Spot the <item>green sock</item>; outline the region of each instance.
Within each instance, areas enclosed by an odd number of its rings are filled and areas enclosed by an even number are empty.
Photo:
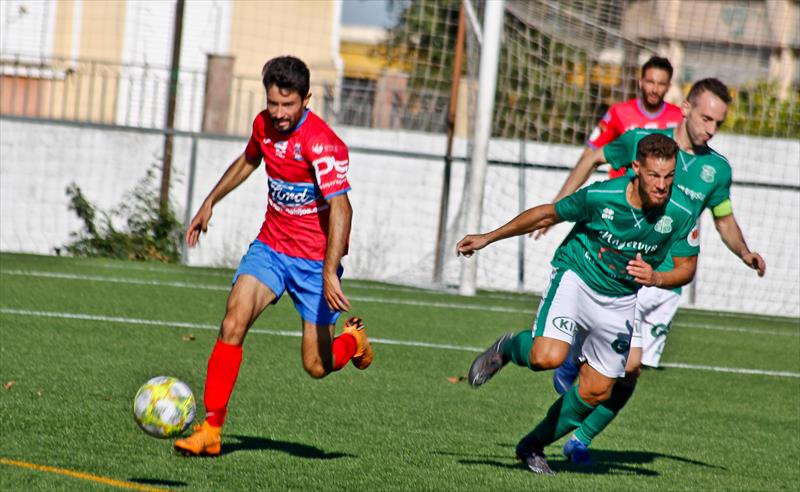
[[[557,440],[579,426],[595,408],[582,400],[578,394],[577,386],[574,386],[551,406],[545,417],[525,439],[532,441],[543,447]]]
[[[613,386],[611,397],[606,401],[597,406],[593,412],[584,420],[579,429],[575,433],[575,435],[583,444],[590,445],[595,437],[603,431],[614,419],[619,412],[626,404],[632,395],[635,389],[636,383],[618,382]]]
[[[531,330],[523,330],[518,333],[512,338],[503,344],[502,349],[502,356],[505,363],[512,361],[517,365],[523,367],[531,368],[530,363],[530,353],[533,342],[533,336]]]

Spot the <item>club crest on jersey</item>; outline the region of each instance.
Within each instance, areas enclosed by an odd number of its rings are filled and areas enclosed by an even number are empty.
[[[274,144],[275,154],[278,158],[285,158],[285,154],[288,146],[288,141],[281,141]]]
[[[673,219],[670,217],[665,215],[658,221],[654,227],[655,231],[664,234],[669,234],[672,230],[672,225]]]
[[[700,175],[700,179],[707,183],[712,183],[715,178],[716,171],[713,167],[705,164],[702,168]]]
[[[301,147],[301,143],[295,143],[294,148],[294,160],[297,161],[302,161],[303,159]]]
[[[609,208],[604,208],[602,212],[602,219],[613,221],[614,217],[614,210],[613,210]]]

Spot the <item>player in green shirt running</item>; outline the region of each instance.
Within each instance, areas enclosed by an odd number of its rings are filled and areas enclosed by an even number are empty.
[[[726,159],[708,146],[708,142],[716,133],[724,121],[731,98],[726,85],[714,78],[700,80],[694,84],[682,106],[684,119],[676,128],[664,130],[631,130],[605,146],[585,154],[570,174],[555,200],[572,193],[584,183],[596,167],[603,163],[609,163],[615,170],[626,166],[633,160],[637,142],[651,134],[662,134],[674,139],[679,147],[674,185],[685,193],[690,200],[693,213],[698,218],[706,207],[711,210],[717,229],[724,244],[748,266],[763,276],[766,266],[762,257],[748,248],[732,210],[730,197],[731,167]],[[657,368],[672,318],[676,314],[680,298],[680,289],[671,290],[655,287],[640,289],[637,295],[637,319],[625,376],[614,388],[613,397],[598,408],[584,423],[564,446],[564,454],[572,461],[579,464],[590,464],[588,445],[616,416],[632,395],[643,364]],[[573,358],[568,358],[565,364],[554,372],[554,385],[560,393],[568,390],[577,376],[578,371]],[[669,257],[656,270],[671,270],[672,263]]]
[[[633,327],[637,290],[644,285],[672,288],[687,284],[694,276],[699,245],[693,232],[696,226],[689,198],[673,186],[678,148],[673,139],[657,134],[640,139],[632,166],[634,176],[596,183],[552,204],[541,205],[525,211],[501,227],[488,233],[466,235],[456,246],[456,253],[468,256],[498,240],[527,233],[564,221],[576,223],[553,257],[550,283],[543,295],[532,330],[505,334],[473,362],[467,378],[473,387],[481,386],[509,362],[537,371],[555,369],[565,360],[578,332],[582,333],[580,381],[553,404],[544,419],[516,446],[516,456],[534,473],[553,474],[543,454],[543,448],[579,426],[596,407],[609,398],[616,379],[624,375]],[[670,253],[674,259],[674,269],[657,272],[650,265],[659,265]]]

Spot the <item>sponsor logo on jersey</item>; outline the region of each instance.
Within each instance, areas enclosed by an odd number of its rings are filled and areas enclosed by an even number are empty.
[[[671,232],[672,228],[673,219],[670,217],[665,215],[658,221],[654,227],[655,231],[663,234],[667,234]]]
[[[294,183],[272,178],[268,181],[269,187],[270,205],[279,210],[296,215],[304,215],[308,213],[316,212],[316,202],[320,196],[320,190],[312,183]],[[305,213],[300,213],[301,209]]]
[[[705,194],[691,189],[683,185],[677,185],[679,189],[691,199],[695,200],[699,200],[701,201],[705,199]]]
[[[263,145],[269,145],[271,142],[271,140],[272,139],[264,137],[262,141]]]
[[[324,147],[322,144],[318,143],[313,145],[312,145],[311,149],[315,154],[319,154],[323,151]]]
[[[628,352],[630,348],[630,337],[626,334],[618,334],[617,339],[611,343],[611,347],[613,351],[619,354],[624,354]]]
[[[301,145],[300,143],[295,143],[294,148],[294,156],[293,156],[295,161],[302,161],[303,159]]]
[[[708,165],[704,165],[701,170],[700,179],[707,183],[711,183],[715,180],[716,169]]]
[[[326,156],[315,159],[312,163],[316,173],[317,180],[321,188],[325,189],[336,186],[346,181],[346,174],[349,167],[349,162],[347,159],[341,160],[337,160],[332,156]],[[322,178],[332,172],[336,173],[334,178]]]
[[[604,208],[602,212],[602,219],[613,221],[614,217],[614,210],[613,210],[609,208]]]
[[[609,246],[619,250],[630,249],[643,252],[645,254],[649,254],[655,252],[661,245],[644,243],[639,241],[625,241],[615,237],[610,231],[598,231],[598,237],[607,242]]]
[[[599,137],[601,133],[601,129],[599,127],[595,127],[589,137],[589,141],[594,141]]]
[[[274,144],[275,154],[278,158],[285,158],[285,154],[288,146],[288,141],[281,141]]]
[[[575,321],[568,317],[557,317],[553,318],[551,322],[554,327],[560,331],[568,335],[573,336],[577,332],[578,326]]]
[[[700,242],[700,235],[698,227],[696,223],[695,225],[687,237],[687,241],[689,245],[695,247],[699,246]]]

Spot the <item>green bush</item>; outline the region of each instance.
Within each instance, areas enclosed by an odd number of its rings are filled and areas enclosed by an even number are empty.
[[[144,261],[151,260],[166,262],[178,262],[180,258],[182,235],[182,225],[169,206],[163,213],[160,209],[158,189],[155,172],[152,168],[147,174],[130,192],[126,193],[120,205],[108,212],[100,210],[86,198],[79,186],[75,182],[66,188],[66,193],[70,200],[69,209],[75,212],[83,222],[84,226],[82,231],[70,233],[74,240],[65,247],[66,251],[75,256],[102,257]],[[124,230],[118,230],[114,225],[114,218],[120,218],[125,225]]]

